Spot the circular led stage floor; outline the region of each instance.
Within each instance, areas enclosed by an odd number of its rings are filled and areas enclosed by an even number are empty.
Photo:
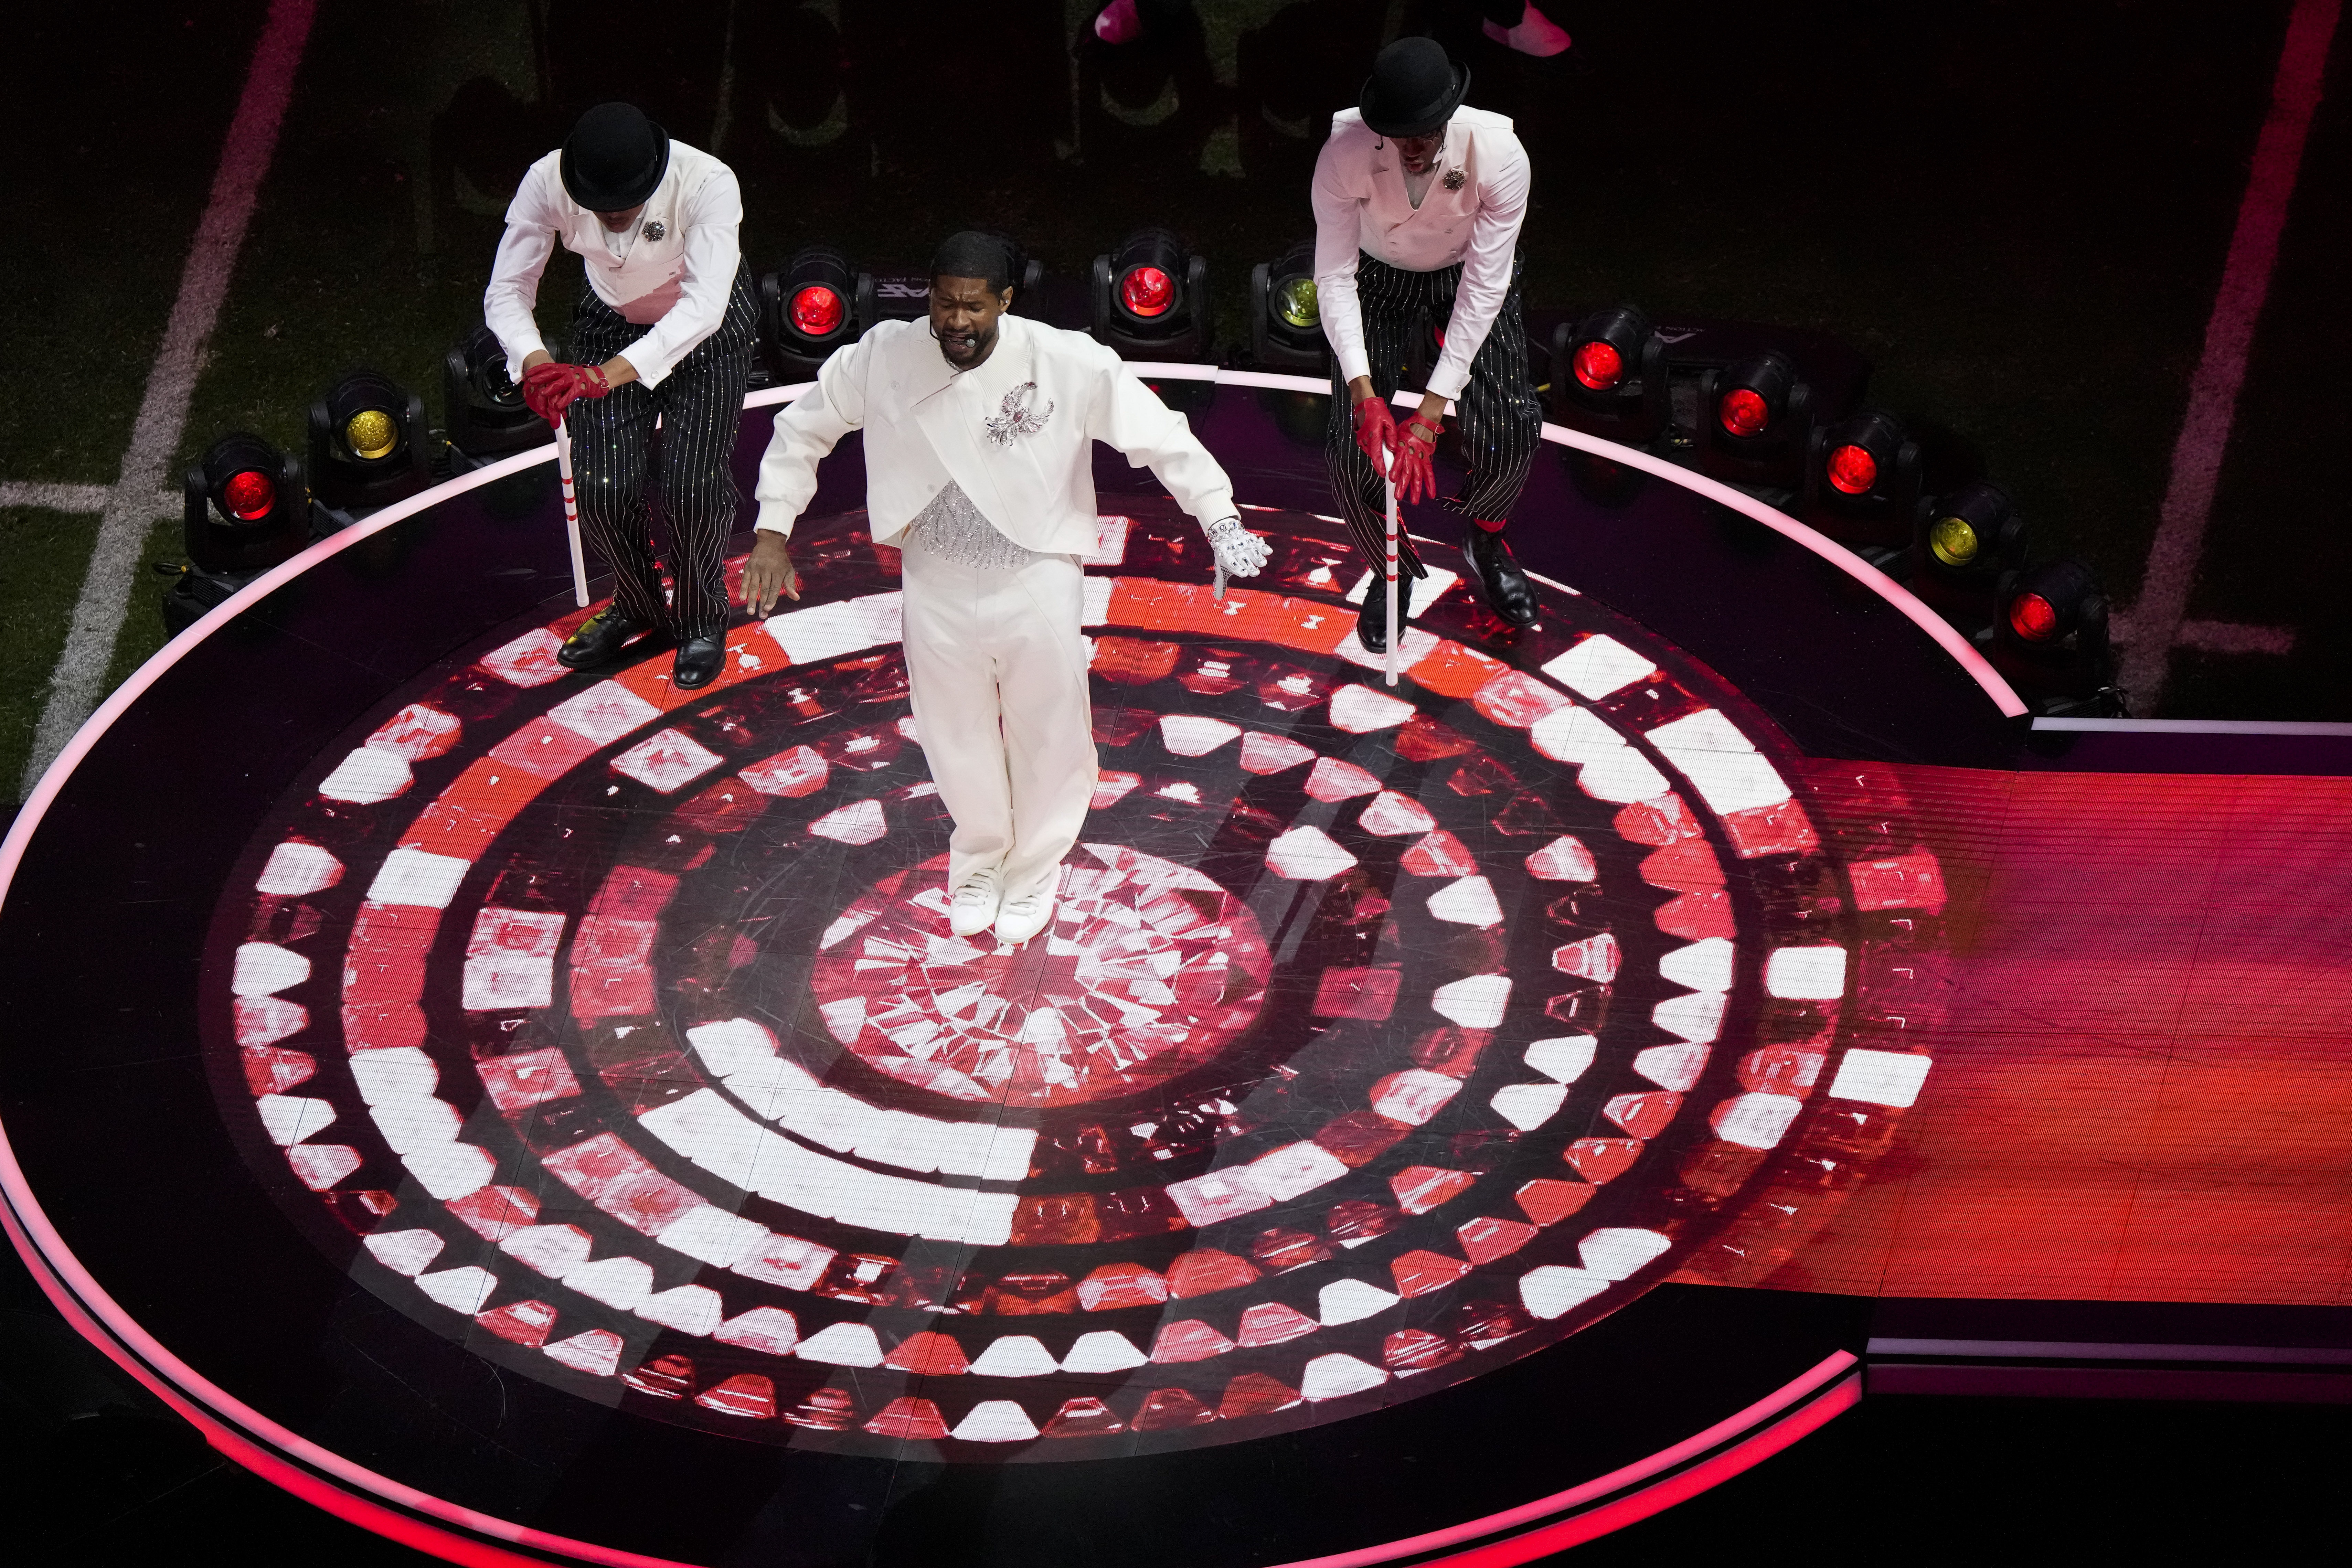
[[[361,602],[301,580],[215,641],[308,661],[317,691],[389,693],[334,734],[253,700],[205,757],[163,757],[118,723],[26,846],[5,913],[21,1021],[5,1082],[16,1217],[74,1310],[250,1463],[442,1549],[605,1562],[1060,1561],[1081,1552],[1134,1563],[1450,1560],[1518,1560],[1669,1501],[1850,1403],[1852,1308],[1813,1298],[1694,1287],[1762,1279],[1862,1177],[1929,1070],[1881,996],[1934,932],[1939,883],[1889,800],[1827,810],[1777,729],[1697,660],[1591,598],[1543,583],[1538,626],[1508,635],[1458,585],[1424,597],[1391,689],[1352,637],[1355,567],[1329,521],[1257,510],[1276,552],[1265,574],[1212,599],[1198,531],[1160,502],[1104,518],[1087,595],[1103,772],[1055,927],[1020,951],[949,932],[942,876],[947,826],[908,710],[895,559],[847,512],[803,525],[804,601],[730,636],[724,674],[690,696],[668,689],[667,652],[592,677],[552,658],[577,615],[523,618],[396,673],[330,641]]]

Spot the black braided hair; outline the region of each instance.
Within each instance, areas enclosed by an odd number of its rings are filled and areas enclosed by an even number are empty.
[[[1009,236],[992,230],[966,229],[949,236],[934,252],[929,276],[984,279],[991,291],[999,293],[1021,284],[1028,261],[1019,244]]]

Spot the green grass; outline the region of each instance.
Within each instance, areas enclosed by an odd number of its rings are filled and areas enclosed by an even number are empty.
[[[2345,256],[2352,242],[2352,199],[2341,173],[2352,159],[2352,96],[2341,89],[2352,67],[2352,28],[2339,28],[2328,75],[2333,91],[2317,111],[2233,428],[2189,610],[2195,617],[2294,627],[2297,646],[2288,657],[2176,653],[2164,712],[2170,716],[2352,721],[2352,616],[2345,608],[2346,584],[2352,579],[2352,501],[2341,476],[2347,367],[2352,364],[2352,304],[2344,296]]]
[[[176,517],[156,521],[147,535],[107,679],[108,689],[117,686],[166,642],[170,637],[162,618],[162,600],[173,579],[156,569],[177,567],[185,561],[182,520]]]
[[[25,767],[51,675],[79,589],[97,525],[97,518],[34,509],[0,508],[0,791],[14,798],[16,784]]]
[[[220,153],[223,138],[265,5],[258,0],[233,0],[204,7],[47,6],[13,12],[6,31],[13,119],[30,138],[11,184],[13,238],[0,339],[0,476],[16,480],[112,483]]]

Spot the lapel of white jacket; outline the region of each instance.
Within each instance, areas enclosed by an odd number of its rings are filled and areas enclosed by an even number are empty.
[[[927,393],[922,383],[909,385],[915,420],[940,462],[971,501],[1000,531],[1007,531],[1044,500],[1036,480],[1038,470],[1031,444],[1044,436],[1018,437],[1003,451],[991,447],[983,417],[999,413],[995,406],[979,407],[980,400],[951,391],[955,377],[950,372]],[[1014,355],[1018,365],[1008,384],[1036,381],[1036,348],[1024,322],[1008,315],[1000,323],[1000,342],[990,364],[995,367],[998,356]]]

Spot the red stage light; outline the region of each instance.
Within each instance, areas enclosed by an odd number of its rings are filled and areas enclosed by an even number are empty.
[[[1592,341],[1579,345],[1573,355],[1572,363],[1575,375],[1583,385],[1594,391],[1606,391],[1615,386],[1622,378],[1623,368],[1622,357],[1617,349],[1605,342]]]
[[[844,300],[835,289],[821,284],[811,284],[794,292],[790,304],[791,321],[795,331],[808,337],[820,338],[829,336],[840,327],[845,315]]]
[[[2011,599],[2007,613],[2011,628],[2022,640],[2038,643],[2050,641],[2058,635],[2061,618],[2053,604],[2040,594],[2027,592],[2019,594]]]
[[[1119,280],[1120,300],[1128,310],[1139,317],[1150,318],[1164,315],[1175,303],[1175,286],[1170,275],[1160,268],[1147,265],[1130,268]]]
[[[1764,397],[1753,389],[1739,387],[1729,392],[1718,401],[1718,416],[1723,428],[1731,435],[1744,437],[1756,436],[1765,429],[1769,421],[1770,410]]]
[[[266,516],[273,508],[276,498],[276,485],[268,475],[259,470],[248,469],[233,474],[222,486],[222,500],[225,508],[236,521],[251,521]]]
[[[1843,494],[1858,496],[1867,494],[1876,484],[1878,474],[1878,460],[1865,448],[1858,445],[1847,444],[1836,447],[1830,454],[1827,472],[1831,484]]]

